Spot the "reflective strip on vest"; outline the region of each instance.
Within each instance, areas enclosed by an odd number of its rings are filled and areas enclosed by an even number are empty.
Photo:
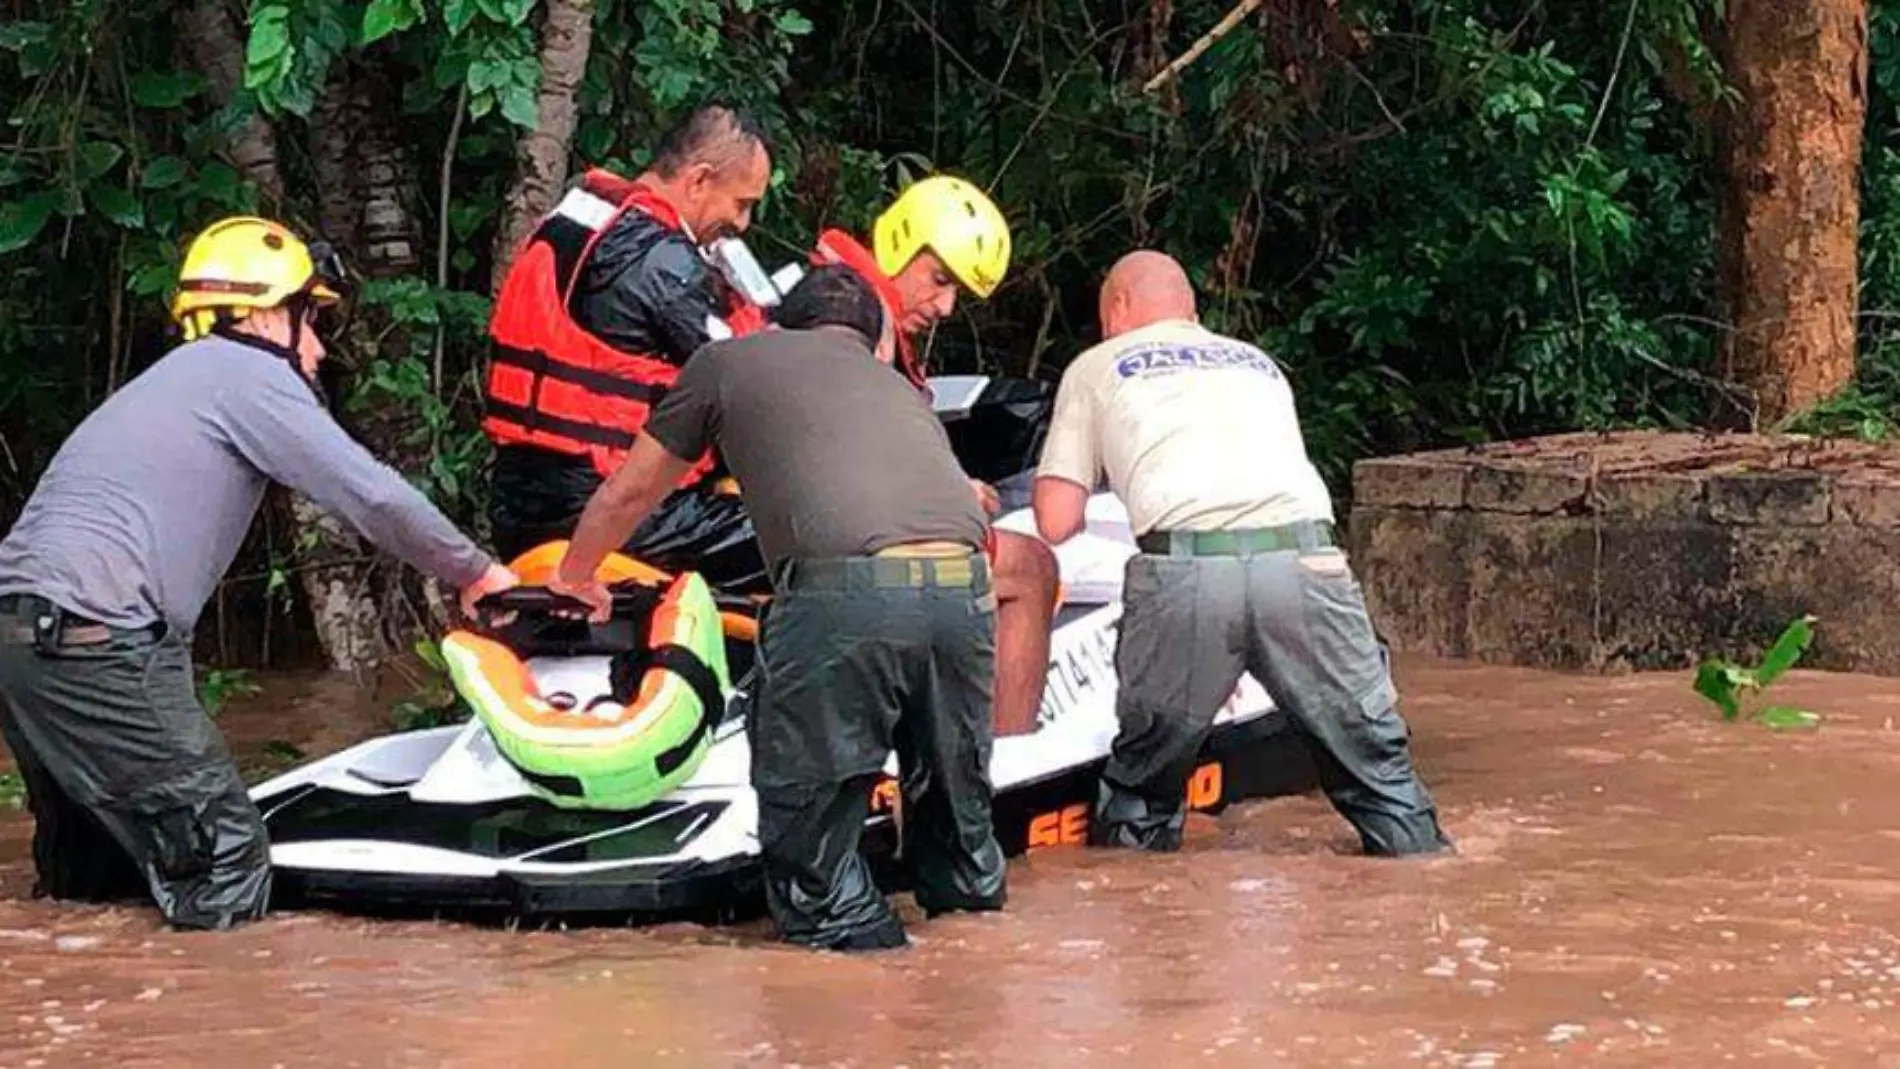
[[[603,231],[617,218],[618,210],[614,204],[589,192],[585,188],[578,186],[569,191],[555,207],[552,214],[574,220],[590,231]]]

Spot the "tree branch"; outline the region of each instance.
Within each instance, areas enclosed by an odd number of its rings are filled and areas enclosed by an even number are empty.
[[[1260,7],[1264,0],[1243,0],[1185,52],[1150,79],[1143,87],[1143,92],[1150,93],[1174,78],[1184,69],[1195,61],[1224,36],[1235,28],[1244,19]]]

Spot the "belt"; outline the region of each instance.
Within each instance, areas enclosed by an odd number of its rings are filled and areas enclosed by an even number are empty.
[[[124,628],[111,625],[65,610],[44,597],[28,594],[0,595],[0,645],[36,645],[54,648],[79,647],[104,644],[118,634],[160,634],[162,625],[156,623],[137,628]]]
[[[941,541],[906,543],[886,547],[876,552],[873,556],[896,558],[961,558],[967,556],[973,552],[969,546],[953,542]]]
[[[1334,526],[1330,521],[1300,521],[1282,526],[1241,530],[1197,532],[1190,531],[1150,532],[1137,538],[1138,548],[1145,554],[1176,557],[1239,556],[1260,553],[1316,550],[1337,545]]]
[[[984,557],[966,549],[961,557],[915,557],[881,556],[835,558],[797,558],[785,561],[781,567],[778,587],[784,590],[819,587],[838,589],[969,588],[981,594],[989,585],[988,561]]]

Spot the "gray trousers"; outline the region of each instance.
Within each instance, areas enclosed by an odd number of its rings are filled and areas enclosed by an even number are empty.
[[[1005,901],[1005,858],[994,836],[988,769],[994,737],[991,719],[995,603],[983,557],[947,561],[876,558],[791,562],[784,567],[762,625],[757,652],[757,688],[749,731],[752,782],[759,802],[759,836],[768,909],[785,940],[822,949],[858,950],[900,946],[908,942],[900,922],[882,895],[859,848],[872,790],[892,749],[898,754],[904,818],[902,852],[919,904],[930,914],[1000,909]]]
[[[1253,675],[1300,730],[1316,763],[1322,787],[1336,809],[1358,830],[1367,854],[1392,855],[1433,852],[1450,847],[1437,822],[1433,800],[1411,764],[1407,726],[1395,708],[1396,694],[1347,557],[1335,548],[1320,548],[1225,556],[1134,556],[1127,564],[1116,655],[1119,728],[1090,830],[1091,842],[1166,850],[1178,848],[1185,819],[1185,789],[1215,715],[1245,671]]]
[[[267,910],[271,886],[267,834],[220,733],[205,714],[196,695],[188,641],[182,636],[69,621],[61,629],[42,626],[62,615],[41,598],[0,597],[0,726],[25,783],[28,805],[35,818],[34,852],[39,892],[59,899],[100,901],[147,894],[176,928],[219,929],[261,917]]]

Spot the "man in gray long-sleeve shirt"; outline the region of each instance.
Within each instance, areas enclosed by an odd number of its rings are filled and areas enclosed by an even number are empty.
[[[62,446],[0,549],[0,727],[21,771],[34,817],[39,891],[60,898],[99,899],[146,891],[176,927],[223,928],[264,915],[270,898],[269,859],[264,827],[223,742],[196,698],[190,654],[194,624],[240,547],[270,480],[298,490],[404,561],[462,590],[464,607],[516,580],[463,535],[398,474],[374,459],[333,421],[312,383],[324,350],[314,328],[317,309],[338,299],[341,271],[277,224],[242,218],[214,225],[192,246],[173,313],[191,339],[122,388],[80,425]]]

